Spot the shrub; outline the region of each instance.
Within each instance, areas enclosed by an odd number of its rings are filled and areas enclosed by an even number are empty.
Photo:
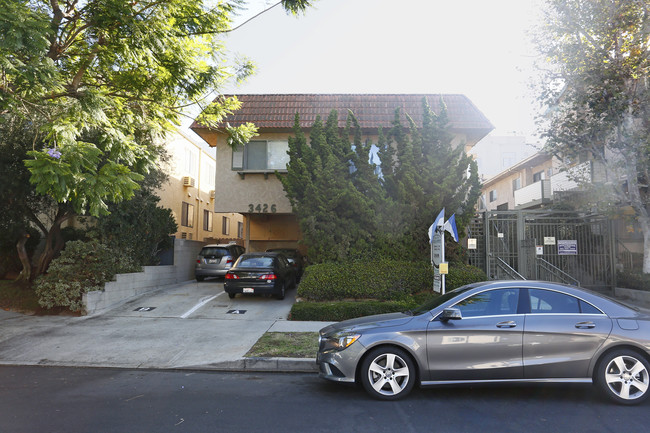
[[[623,272],[619,271],[617,274],[617,286],[619,287],[640,290],[650,290],[650,274],[647,274],[639,272],[627,271]]]
[[[413,308],[417,305],[412,301],[343,301],[339,302],[298,302],[293,305],[290,315],[290,320],[303,321],[340,321],[370,315],[405,311]]]
[[[449,265],[449,273],[446,277],[445,282],[446,292],[462,286],[476,282],[487,281],[487,276],[483,270],[474,266],[462,263],[453,263]]]
[[[140,271],[139,266],[134,265],[130,258],[96,241],[87,242],[79,241],[69,241],[66,245],[60,256],[52,261],[47,274],[40,277],[36,280],[35,289],[40,305],[47,308],[51,308],[59,306],[68,308],[72,311],[81,311],[83,307],[82,302],[83,293],[96,290],[102,290],[105,282],[113,280],[116,273]]]
[[[307,268],[298,289],[298,296],[309,301],[331,301],[347,299],[368,299],[401,301],[409,299],[412,294],[432,290],[433,271],[429,262],[398,261],[386,259],[379,260],[350,262],[346,264],[328,263],[313,265]],[[445,287],[449,290],[474,282],[487,280],[485,273],[479,269],[469,265],[452,263]]]

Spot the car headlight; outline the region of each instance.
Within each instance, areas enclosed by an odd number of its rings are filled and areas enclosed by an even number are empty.
[[[338,333],[322,338],[322,351],[339,351],[344,349],[348,347],[354,343],[361,336],[360,334],[346,333]]]

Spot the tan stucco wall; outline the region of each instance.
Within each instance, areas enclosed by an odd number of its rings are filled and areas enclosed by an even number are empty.
[[[215,200],[211,198],[211,191],[215,190],[214,183],[207,182],[208,175],[205,171],[216,166],[215,150],[198,144],[181,134],[173,134],[166,140],[165,145],[170,157],[166,165],[162,167],[169,176],[169,180],[157,191],[161,199],[159,205],[170,209],[179,228],[175,234],[176,238],[183,238],[208,242],[214,242],[225,239],[243,242],[242,238],[237,239],[237,222],[243,222],[243,216],[237,213],[229,212],[223,214],[215,213],[214,206]],[[194,221],[192,227],[181,226],[181,214],[183,201],[194,206]],[[183,161],[185,151],[191,151],[196,157],[196,166],[194,172],[189,172],[184,166]],[[212,213],[212,231],[203,230],[204,209]],[[230,220],[230,226],[229,235],[223,235],[222,230],[222,216],[227,216]],[[183,186],[183,179],[186,175],[193,178],[195,182],[194,186]]]

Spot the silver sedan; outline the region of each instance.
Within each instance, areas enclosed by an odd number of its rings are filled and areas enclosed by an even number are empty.
[[[416,383],[422,386],[453,383],[504,382],[592,382],[609,398],[621,404],[638,404],[647,398],[650,384],[650,316],[643,311],[590,291],[571,286],[538,281],[492,281],[465,286],[438,297],[411,311],[359,318],[330,325],[321,330],[317,361],[321,377],[332,381],[361,383],[368,393],[379,399],[391,400],[406,396]]]

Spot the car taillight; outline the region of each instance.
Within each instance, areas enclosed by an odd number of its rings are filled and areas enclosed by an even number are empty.
[[[231,273],[227,273],[225,276],[225,279],[239,279],[239,276],[235,274]]]
[[[259,277],[259,279],[264,280],[268,280],[277,279],[277,276],[274,274],[264,274]]]
[[[196,263],[200,264],[202,262],[200,261],[202,260],[198,259],[197,258]]]
[[[233,263],[233,262],[232,258],[228,258],[226,261],[226,264]]]

